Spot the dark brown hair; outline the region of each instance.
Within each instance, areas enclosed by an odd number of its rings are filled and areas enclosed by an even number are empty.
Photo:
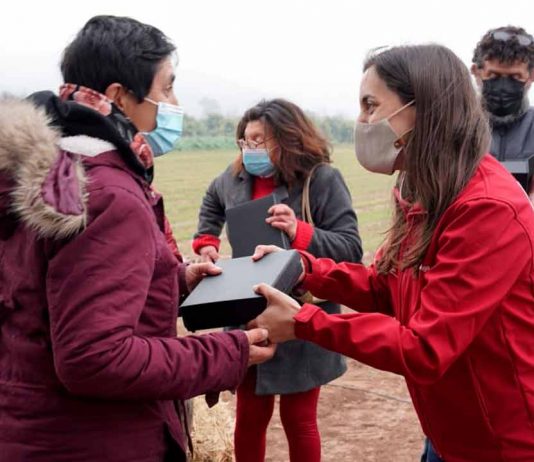
[[[330,145],[310,119],[296,104],[283,99],[273,99],[271,100],[264,100],[246,111],[238,124],[236,132],[236,140],[244,138],[245,129],[249,122],[258,121],[264,122],[270,130],[279,147],[272,152],[271,158],[276,168],[275,178],[277,182],[291,186],[307,177],[308,173],[315,164],[322,163],[330,163]],[[234,173],[239,174],[243,169],[241,152],[234,162]]]
[[[429,245],[439,219],[472,177],[483,155],[488,150],[490,137],[488,123],[476,94],[467,68],[454,53],[445,47],[437,45],[395,47],[369,57],[365,63],[364,70],[373,67],[389,89],[396,93],[404,104],[415,100],[416,116],[414,128],[408,137],[404,152],[402,196],[410,202],[420,204],[425,212],[411,230],[400,204],[396,202],[392,227],[388,232],[377,267],[382,274],[398,269],[412,268],[417,272]],[[409,231],[412,237],[406,242]]]

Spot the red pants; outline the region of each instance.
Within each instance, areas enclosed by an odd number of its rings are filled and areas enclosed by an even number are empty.
[[[252,368],[248,372],[243,382],[237,391],[236,425],[234,438],[236,462],[263,462],[265,458],[267,428],[274,409],[274,395],[259,396],[255,394],[256,376],[256,370]],[[320,462],[321,453],[320,436],[317,424],[317,407],[320,388],[316,388],[306,392],[280,395],[280,416],[289,444],[290,462]]]

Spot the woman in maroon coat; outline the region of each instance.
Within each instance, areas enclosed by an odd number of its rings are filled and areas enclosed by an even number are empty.
[[[213,264],[185,265],[177,260],[165,241],[163,199],[150,187],[153,155],[168,152],[180,134],[182,114],[173,91],[172,45],[159,30],[128,18],[96,17],[88,22],[64,53],[62,67],[64,79],[59,98],[48,92],[33,94],[32,101],[0,100],[0,459],[14,461],[142,461],[185,460],[186,429],[181,426],[176,401],[207,392],[236,388],[249,365],[272,357],[273,348],[253,345],[266,339],[266,331],[219,333],[196,337],[176,338],[177,302],[206,274],[220,271]]]

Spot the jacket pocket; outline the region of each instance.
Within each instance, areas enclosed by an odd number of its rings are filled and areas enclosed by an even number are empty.
[[[482,415],[489,431],[493,436],[495,433],[490,420],[485,398],[483,393],[473,364],[471,360],[472,359],[468,359],[469,370],[472,378],[473,388],[478,400]]]

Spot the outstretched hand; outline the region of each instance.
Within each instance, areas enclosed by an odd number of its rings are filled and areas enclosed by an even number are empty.
[[[254,253],[252,256],[253,261],[257,261],[264,257],[265,255],[285,250],[281,248],[274,245],[258,245],[255,249]]]
[[[247,327],[252,328],[263,328],[268,330],[268,337],[271,342],[278,343],[296,338],[294,326],[295,326],[294,316],[298,313],[300,306],[297,301],[280,291],[266,284],[262,283],[255,287],[255,292],[265,297],[267,301],[267,307],[258,317],[250,322]]]
[[[285,250],[281,248],[274,245],[259,245],[255,248],[255,252],[252,256],[253,261],[258,261],[266,255],[272,253]],[[297,284],[301,283],[304,278],[305,274],[305,267],[301,257],[302,271],[297,281]]]
[[[208,275],[213,276],[218,275],[222,273],[222,269],[213,263],[209,262],[190,264],[186,269],[185,277],[188,290],[192,291],[204,277]]]

